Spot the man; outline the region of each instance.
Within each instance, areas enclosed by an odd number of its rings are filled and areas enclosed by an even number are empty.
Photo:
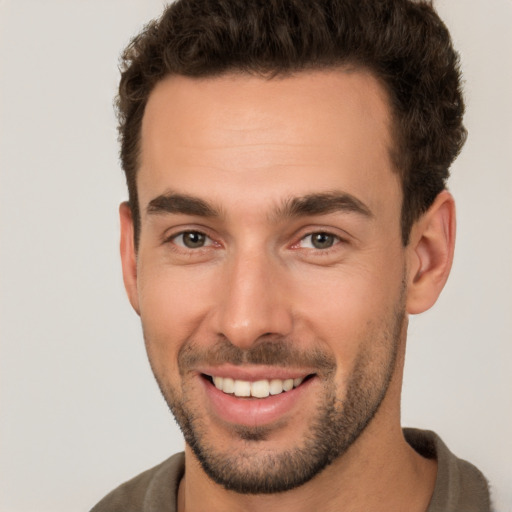
[[[120,205],[122,270],[130,302],[141,318],[149,361],[161,390],[185,436],[186,450],[119,487],[94,507],[93,511],[361,511],[489,511],[487,483],[476,467],[455,457],[435,434],[400,427],[400,398],[408,315],[424,312],[434,304],[448,278],[453,256],[455,229],[454,200],[445,187],[449,166],[462,147],[465,137],[457,57],[446,29],[428,2],[405,0],[272,0],[179,0],[139,35],[125,51],[119,98],[121,157],[128,184],[130,202]]]

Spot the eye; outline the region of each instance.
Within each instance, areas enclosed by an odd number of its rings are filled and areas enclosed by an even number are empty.
[[[301,239],[300,243],[300,247],[305,248],[321,250],[329,249],[338,242],[340,241],[340,238],[332,234],[325,232],[316,232],[308,235]]]
[[[171,238],[171,241],[177,245],[189,249],[196,249],[212,245],[212,240],[208,236],[201,232],[197,231],[186,231],[176,235]]]

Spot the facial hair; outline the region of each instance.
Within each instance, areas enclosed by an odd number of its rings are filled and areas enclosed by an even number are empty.
[[[299,351],[294,343],[287,340],[268,337],[247,350],[243,350],[221,337],[210,349],[200,349],[191,339],[184,343],[178,354],[178,366],[182,380],[181,391],[176,389],[154,372],[162,393],[183,433],[185,439],[208,476],[226,489],[243,494],[266,494],[282,492],[295,488],[309,481],[346,452],[358,438],[376,414],[386,394],[393,375],[405,320],[403,294],[394,313],[383,328],[371,338],[363,341],[352,371],[347,381],[344,397],[337,396],[335,378],[337,366],[334,355],[324,350]],[[208,428],[204,421],[204,411],[194,404],[194,396],[190,369],[201,363],[212,365],[226,363],[238,365],[245,364],[275,365],[281,367],[307,367],[316,369],[315,375],[322,381],[322,393],[318,395],[318,403],[300,444],[290,449],[281,451],[258,449],[276,427],[268,426],[232,426],[232,437],[245,441],[246,450],[219,449],[210,442]]]

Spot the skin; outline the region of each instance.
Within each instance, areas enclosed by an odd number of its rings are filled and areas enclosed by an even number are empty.
[[[317,404],[328,391],[334,391],[340,412],[359,361],[365,354],[364,381],[370,394],[382,390],[385,396],[369,424],[343,455],[305,484],[283,493],[248,495],[226,490],[207,476],[192,450],[186,445],[186,474],[179,487],[178,510],[187,512],[204,510],[204,495],[210,511],[333,510],[426,511],[434,487],[437,463],[420,457],[404,440],[400,425],[400,396],[408,314],[417,314],[432,306],[444,286],[452,263],[455,228],[454,201],[447,191],[442,192],[428,211],[414,224],[408,247],[402,246],[400,228],[401,187],[389,157],[391,119],[386,94],[376,79],[364,71],[331,70],[309,72],[272,80],[244,75],[229,75],[212,79],[166,78],[151,93],[143,119],[140,168],[137,181],[141,213],[140,243],[136,250],[133,241],[133,223],[128,205],[121,205],[121,251],[125,284],[132,307],[141,316],[148,355],[156,377],[169,402],[182,400],[196,415],[208,444],[219,453],[247,453],[253,465],[263,464],[269,455],[302,446],[318,410]],[[240,428],[212,406],[199,366],[179,370],[179,356],[188,347],[207,354],[222,339],[246,352],[270,339],[306,354],[318,349],[334,359],[335,373],[329,378],[318,371],[297,400],[280,415],[265,424],[267,435],[260,441],[250,443],[237,434]],[[318,213],[283,214],[290,201],[313,194],[334,194],[354,199],[367,213],[344,207]],[[173,193],[206,201],[211,211],[182,212],[160,207],[157,199]],[[182,232],[198,231],[208,236],[206,246],[193,249],[184,246]],[[312,244],[311,233],[334,234],[332,247],[318,249]],[[395,341],[385,334],[396,326],[399,312],[403,312]],[[259,370],[258,365],[240,365],[249,375]],[[391,368],[391,380],[387,388],[383,375],[385,367]],[[294,371],[316,371],[297,367]]]

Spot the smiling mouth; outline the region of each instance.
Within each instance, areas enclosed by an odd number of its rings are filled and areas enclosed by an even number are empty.
[[[250,397],[257,398],[266,398],[270,396],[278,395],[286,392],[298,387],[304,382],[315,376],[313,374],[293,379],[269,379],[271,380],[264,379],[256,381],[250,381],[235,379],[227,377],[213,376],[203,374],[203,377],[216,387],[220,391],[226,394],[242,398],[246,398]]]

